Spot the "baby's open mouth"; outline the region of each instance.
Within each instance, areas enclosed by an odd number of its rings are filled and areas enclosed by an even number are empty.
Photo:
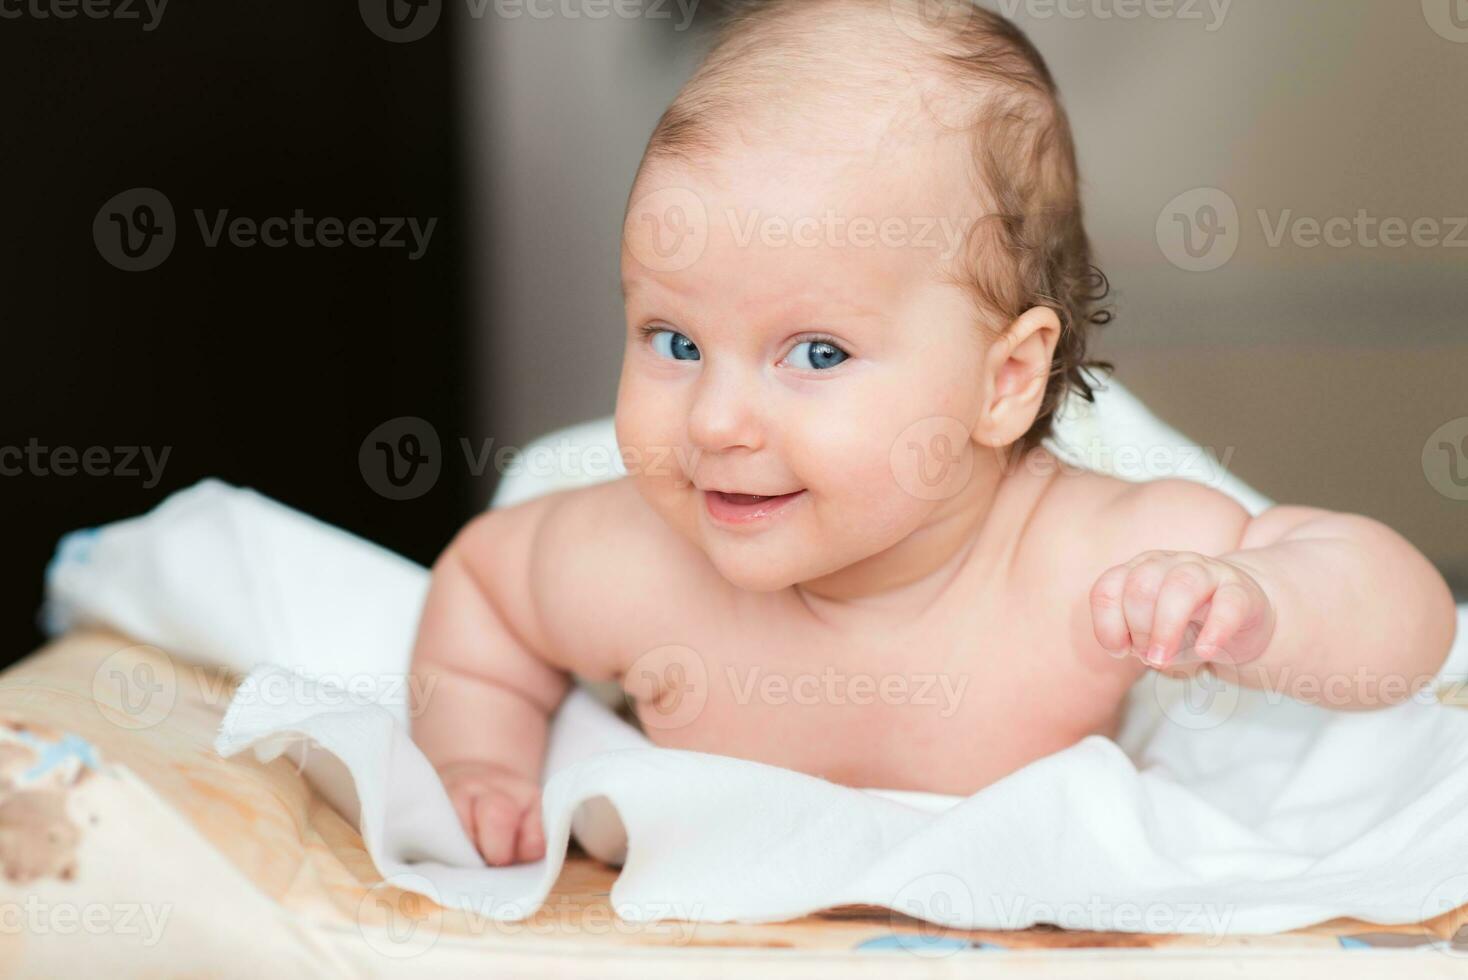
[[[721,491],[714,491],[727,501],[738,504],[755,504],[765,500],[775,499],[778,496],[789,496],[792,494],[776,495],[762,495],[754,494],[732,493]]]
[[[760,520],[777,512],[804,493],[804,489],[777,495],[764,495],[714,490],[704,491],[707,509],[711,517],[723,523],[745,524]]]

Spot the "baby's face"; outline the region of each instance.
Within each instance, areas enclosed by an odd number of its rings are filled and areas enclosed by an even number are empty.
[[[632,197],[622,254],[627,336],[616,414],[617,437],[640,492],[665,520],[702,549],[725,578],[740,588],[765,592],[816,579],[891,548],[954,505],[953,476],[972,473],[989,453],[970,438],[984,401],[982,366],[988,344],[966,290],[943,280],[964,229],[922,171],[917,151],[861,159],[750,149],[701,167],[661,161],[646,169]],[[723,493],[777,497],[750,503]]]

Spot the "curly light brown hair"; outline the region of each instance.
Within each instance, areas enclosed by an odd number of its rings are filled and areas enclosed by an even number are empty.
[[[967,288],[981,313],[980,326],[994,338],[1028,309],[1047,306],[1057,314],[1060,330],[1041,404],[1031,427],[1013,448],[1025,453],[1052,434],[1056,414],[1070,394],[1094,402],[1095,385],[1087,373],[1114,367],[1087,354],[1095,330],[1111,322],[1108,279],[1092,261],[1092,248],[1083,223],[1076,152],[1070,125],[1052,74],[1038,50],[1014,23],[967,0],[946,0],[946,16],[937,21],[926,15],[933,0],[722,0],[711,48],[696,73],[661,117],[649,141],[638,176],[654,160],[671,157],[691,161],[719,150],[727,138],[716,123],[778,103],[803,65],[812,67],[836,99],[878,100],[891,83],[894,64],[931,109],[925,122],[965,137],[982,218],[969,227],[962,251],[947,279]],[[872,65],[842,64],[843,81],[832,83],[831,65],[818,62],[823,48],[829,54],[831,37],[842,31],[863,33],[854,48]]]

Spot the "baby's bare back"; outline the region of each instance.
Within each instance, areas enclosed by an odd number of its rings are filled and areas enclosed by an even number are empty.
[[[1094,529],[1094,518],[1126,485],[1095,474],[1057,473],[1047,477],[1019,474],[1008,479],[972,548],[936,600],[913,612],[837,614],[813,607],[796,588],[764,593],[740,591],[720,577],[698,548],[664,524],[627,480],[559,494],[544,503],[530,577],[545,658],[585,677],[622,682],[649,737],[659,745],[736,756],[811,773],[846,785],[968,794],[1034,760],[1093,734],[1113,734],[1124,695],[1143,669],[1136,660],[1114,658],[1096,644],[1089,612],[1089,586],[1127,547],[1108,547]]]

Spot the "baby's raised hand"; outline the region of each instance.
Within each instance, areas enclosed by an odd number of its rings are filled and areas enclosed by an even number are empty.
[[[1148,551],[1101,574],[1091,590],[1090,600],[1095,636],[1103,648],[1116,655],[1136,654],[1150,667],[1161,668],[1200,663],[1243,664],[1262,656],[1274,630],[1275,614],[1272,602],[1252,575],[1229,561],[1190,552]]]
[[[460,761],[442,765],[438,771],[464,829],[488,864],[498,866],[539,860],[545,854],[545,838],[542,820],[539,782],[490,762]]]

